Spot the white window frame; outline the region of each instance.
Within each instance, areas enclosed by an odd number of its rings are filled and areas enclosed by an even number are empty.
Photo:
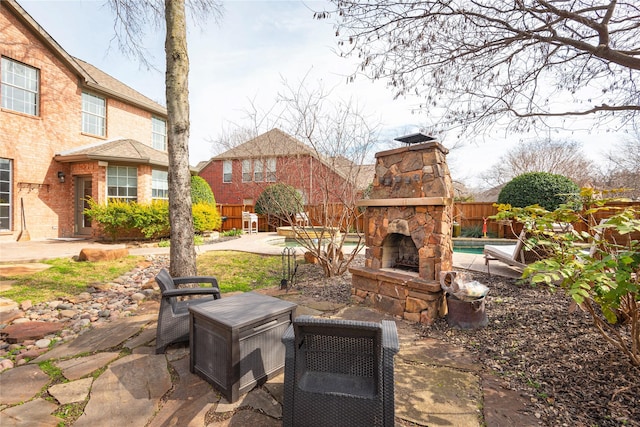
[[[231,183],[232,181],[232,170],[233,164],[232,160],[224,160],[223,163],[223,183]]]
[[[1,74],[0,83],[0,96],[2,100],[0,107],[28,115],[39,116],[39,97],[40,73],[37,68],[16,61],[7,57],[2,56],[0,63]]]
[[[266,167],[265,180],[268,182],[276,182],[276,158],[267,158],[265,163]]]
[[[242,181],[245,182],[251,182],[252,178],[252,173],[251,169],[252,165],[252,161],[249,159],[245,159],[243,160],[242,161]]]
[[[102,137],[106,137],[106,111],[107,107],[105,98],[86,92],[82,92],[82,132],[87,134],[96,135]]]
[[[253,163],[253,178],[254,182],[261,182],[264,180],[264,176],[263,172],[264,168],[263,160],[261,159],[255,159]]]
[[[121,166],[110,166],[107,167],[107,200],[114,200],[112,199],[123,200],[129,202],[137,201],[137,191],[138,187],[137,176],[137,167]]]
[[[167,151],[167,124],[166,120],[158,117],[152,116],[152,147],[157,150],[163,151]]]
[[[7,231],[12,230],[12,221],[13,203],[12,190],[13,186],[12,159],[0,158],[0,230]]]
[[[161,170],[157,169],[152,169],[152,200],[168,200],[168,171]]]

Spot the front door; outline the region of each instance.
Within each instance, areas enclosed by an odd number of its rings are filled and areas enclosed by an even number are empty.
[[[89,207],[88,205],[87,198],[92,196],[92,179],[90,176],[86,177],[76,177],[75,213],[75,233],[81,235],[91,235],[91,219],[84,213],[85,209]]]

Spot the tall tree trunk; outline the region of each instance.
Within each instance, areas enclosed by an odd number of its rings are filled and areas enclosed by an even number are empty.
[[[168,148],[169,168],[168,172],[170,224],[171,228],[170,261],[170,274],[177,277],[196,275],[196,256],[194,242],[194,229],[193,225],[188,146],[190,124],[189,119],[188,84],[189,61],[187,49],[185,5],[184,0],[165,0],[166,36],[165,46],[166,56],[166,93],[168,117]]]

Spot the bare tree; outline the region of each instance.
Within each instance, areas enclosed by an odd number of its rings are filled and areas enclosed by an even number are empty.
[[[591,160],[586,158],[581,149],[581,144],[575,141],[556,141],[549,139],[535,140],[521,143],[510,150],[485,172],[480,176],[488,187],[496,187],[505,184],[516,176],[529,172],[546,172],[566,176],[580,186],[584,186],[592,183],[594,179],[594,166]]]
[[[613,149],[610,150],[607,156],[608,163],[602,169],[600,177],[596,184],[598,188],[607,190],[620,189],[623,191],[617,195],[624,197],[628,197],[636,200],[640,200],[640,132],[636,131],[635,135],[631,135],[626,139],[615,144]]]
[[[640,80],[640,3],[634,0],[579,0],[567,1],[545,0],[425,0],[393,1],[333,0],[335,10],[315,13],[317,19],[335,17],[341,55],[357,56],[361,64],[360,70],[372,79],[386,79],[398,97],[414,93],[425,98],[422,108],[444,115],[440,125],[468,129],[485,130],[492,125],[510,120],[509,129],[517,132],[552,125],[548,118],[559,117],[564,120],[595,114],[600,124],[607,122],[621,126],[636,119],[640,106],[640,91],[637,85]]]
[[[322,165],[313,171],[315,199],[319,201],[320,218],[315,218],[320,225],[319,230],[324,239],[317,239],[317,229],[312,233],[307,232],[307,228],[292,224],[300,242],[316,258],[328,277],[343,274],[355,256],[364,246],[364,230],[359,228],[359,219],[364,213],[355,203],[366,194],[366,187],[371,184],[373,177],[373,167],[365,165],[365,160],[376,142],[378,129],[370,124],[370,119],[362,113],[362,109],[352,100],[329,101],[331,93],[322,87],[312,88],[303,81],[297,86],[286,84],[278,99],[285,107],[281,118],[293,135],[313,149],[318,159],[322,160]],[[347,234],[350,230],[357,238],[355,245],[350,251],[344,251]]]
[[[364,233],[359,227],[359,219],[364,213],[355,204],[362,197],[373,178],[373,165],[366,165],[365,161],[376,142],[377,130],[353,101],[336,99],[321,85],[314,86],[306,81],[306,77],[297,85],[284,81],[275,106],[269,109],[270,117],[254,119],[253,124],[265,123],[283,130],[297,142],[287,141],[291,154],[282,157],[279,161],[285,161],[282,167],[278,166],[276,182],[288,184],[297,189],[311,189],[306,193],[301,195],[296,210],[301,213],[312,204],[313,210],[309,215],[311,224],[297,223],[291,205],[292,195],[274,191],[275,196],[266,201],[271,219],[290,226],[300,244],[312,255],[323,268],[326,275],[331,276],[343,274],[354,257],[364,247]],[[282,139],[282,133],[268,132],[261,135],[260,145],[271,157],[273,152],[269,147],[285,145],[278,140],[269,141],[269,134]],[[350,236],[355,236],[355,245],[348,250],[345,244],[348,231]],[[267,181],[255,188],[263,192],[272,182]],[[260,155],[260,148],[250,154],[254,157]]]
[[[193,276],[197,273],[191,200],[190,193],[190,177],[188,143],[190,125],[189,118],[188,84],[189,62],[186,29],[187,24],[185,0],[154,0],[109,0],[109,4],[116,14],[115,29],[120,48],[124,52],[138,57],[142,64],[148,65],[143,45],[144,27],[152,21],[158,23],[163,15],[166,28],[165,48],[166,58],[166,92],[168,119],[167,131],[169,168],[168,169],[169,209],[171,232],[170,259],[170,273],[174,276]],[[205,19],[208,14],[220,15],[222,9],[216,0],[192,0],[188,3],[195,19]]]

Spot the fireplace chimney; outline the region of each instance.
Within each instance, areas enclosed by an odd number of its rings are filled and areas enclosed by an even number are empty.
[[[377,153],[374,181],[370,199],[358,201],[358,205],[365,207],[365,235],[367,247],[364,268],[351,267],[352,279],[352,293],[357,300],[408,320],[430,324],[438,317],[445,314],[446,307],[439,281],[440,271],[452,270],[452,243],[453,187],[446,161],[448,150],[429,135],[417,133],[395,139],[406,145],[400,148]]]

